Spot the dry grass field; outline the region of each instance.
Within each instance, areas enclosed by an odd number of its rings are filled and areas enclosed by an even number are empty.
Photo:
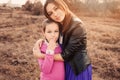
[[[34,57],[32,53],[32,49],[34,44],[41,36],[41,32],[40,27],[41,27],[41,23],[45,17],[43,15],[37,16],[29,14],[29,12],[16,9],[15,9],[0,7],[0,80],[39,80],[39,76],[40,72],[37,61]],[[93,80],[119,80],[120,78],[120,20],[118,19],[111,18],[107,17],[98,17],[82,16],[78,13],[76,13],[79,17],[85,24],[85,27],[87,32],[88,42],[87,46],[89,56],[90,56],[93,68]]]

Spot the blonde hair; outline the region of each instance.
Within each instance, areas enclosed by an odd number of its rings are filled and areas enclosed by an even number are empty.
[[[59,7],[57,8],[59,8],[65,12],[65,17],[63,21],[63,25],[62,23],[63,27],[62,32],[65,33],[69,28],[69,24],[71,20],[72,16],[72,13],[65,2],[62,0],[47,0],[44,6],[44,13],[47,18],[53,21],[54,21],[48,14],[46,8],[49,3],[53,3],[55,5]]]

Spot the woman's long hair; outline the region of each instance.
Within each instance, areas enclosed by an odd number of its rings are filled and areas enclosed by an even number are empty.
[[[63,28],[62,29],[62,33],[64,33],[69,29],[69,25],[72,17],[72,13],[65,2],[62,0],[47,0],[44,6],[44,13],[47,18],[54,21],[48,14],[46,8],[49,3],[52,3],[56,5],[57,7],[58,5],[58,9],[59,8],[65,12],[65,17],[62,23]]]

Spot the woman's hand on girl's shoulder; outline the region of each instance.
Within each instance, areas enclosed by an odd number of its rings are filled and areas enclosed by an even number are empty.
[[[37,47],[41,47],[41,45],[44,40],[42,39],[38,39],[40,40],[37,40],[34,46],[34,47],[39,46]]]
[[[36,58],[41,52],[40,51],[40,47],[42,43],[43,39],[39,39],[39,41],[38,39],[34,45],[33,50],[33,54]]]

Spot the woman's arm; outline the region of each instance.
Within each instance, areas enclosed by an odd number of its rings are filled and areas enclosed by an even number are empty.
[[[44,59],[45,57],[45,55],[40,53],[33,53],[34,55],[34,57]]]
[[[45,58],[45,54],[41,54],[39,47],[40,47],[43,40],[41,39],[37,41],[34,46],[33,51],[33,55],[37,58],[45,59],[43,58]],[[61,53],[59,54],[54,54],[54,60],[60,61],[64,61],[61,55]]]
[[[41,54],[40,47],[42,43],[43,39],[39,39],[35,44],[33,48],[33,55],[37,58],[44,58],[46,56],[43,54]]]
[[[61,53],[59,54],[55,54],[54,56],[54,60],[59,61],[64,61],[64,60],[61,55]]]
[[[54,54],[54,60],[59,61],[64,61],[61,55],[62,54]],[[39,58],[44,59],[45,58],[45,54],[42,54],[39,52],[34,53],[36,52],[33,53],[36,58]]]

